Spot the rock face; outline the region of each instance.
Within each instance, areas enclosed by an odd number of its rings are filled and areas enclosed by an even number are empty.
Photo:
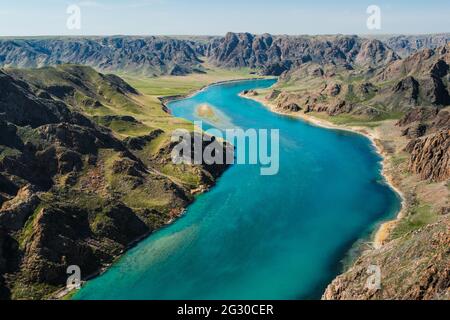
[[[382,66],[394,61],[399,60],[399,57],[392,49],[382,42],[378,40],[367,40],[361,42],[360,47],[354,61],[356,65],[364,67],[377,67]]]
[[[103,71],[124,71],[147,75],[154,75],[165,74],[180,75],[196,71],[200,62],[197,49],[200,44],[195,41],[173,39],[165,37],[107,37],[101,38],[95,37],[87,38],[23,39],[10,40],[6,39],[0,40],[0,66],[28,68],[51,66],[68,63],[87,65]]]
[[[266,97],[266,99],[271,100],[278,98],[278,97],[281,93],[281,91],[279,90],[272,90]]]
[[[407,99],[409,103],[414,104],[418,102],[419,90],[419,83],[414,77],[410,76],[403,79],[396,84],[393,89],[393,93],[402,95]]]
[[[3,203],[0,209],[0,224],[4,229],[18,231],[24,225],[27,220],[33,213],[40,201],[36,194],[36,190],[33,190],[32,185],[28,184],[18,190],[17,194],[14,198],[7,202]]]
[[[88,276],[111,262],[132,243],[177,217],[193,199],[190,189],[196,187],[173,181],[171,177],[161,174],[159,169],[171,164],[171,144],[154,155],[144,152],[150,144],[165,132],[159,129],[148,130],[148,134],[120,140],[115,132],[99,123],[110,125],[118,122],[145,130],[146,126],[127,114],[96,117],[88,116],[94,107],[107,112],[111,106],[118,110],[124,107],[139,114],[143,106],[138,104],[140,93],[116,76],[99,74],[89,67],[61,66],[34,70],[0,70],[0,297],[18,299],[42,299],[66,282],[68,265],[79,265],[83,276]],[[200,181],[205,188],[214,184],[227,165],[189,165],[177,168],[175,175],[191,175]],[[99,106],[84,103],[88,101],[97,101]]]
[[[409,171],[419,175],[422,179],[434,181],[444,181],[450,178],[450,113],[448,109],[441,109],[434,107],[422,107],[420,108],[414,108],[398,121],[397,125],[403,128],[402,134],[411,139],[405,149],[410,154]]]
[[[247,96],[256,96],[258,95],[257,91],[253,90],[244,90],[242,93],[242,95]]]
[[[352,105],[344,100],[343,100],[341,101],[340,101],[333,106],[327,109],[327,113],[332,116],[335,116],[340,114],[349,113],[352,111],[353,107]]]
[[[425,137],[416,139],[412,141],[407,145],[406,149],[411,155],[409,166],[410,171],[417,174],[423,179],[428,179],[434,181],[444,181],[450,178],[450,130],[443,130]]]
[[[362,255],[349,270],[335,279],[327,288],[322,298],[328,300],[356,299],[361,300],[371,299],[406,300],[433,300],[437,299],[444,300],[450,299],[450,253],[448,245],[450,241],[450,224],[448,214],[435,224],[429,225],[390,242],[379,249],[374,250]],[[371,266],[380,267],[380,289],[366,285],[374,271]]]
[[[432,107],[428,108],[423,107],[421,108],[415,108],[411,110],[407,113],[398,121],[397,125],[401,126],[403,127],[411,124],[415,122],[425,123],[426,122],[432,121],[438,115],[440,111],[439,108],[434,107],[433,109]]]
[[[450,113],[448,108],[442,109],[435,107],[420,107],[418,108],[414,108],[405,114],[397,123],[397,125],[403,128],[402,134],[411,138],[417,138],[442,130],[450,130]],[[420,132],[416,131],[420,128]]]
[[[284,111],[293,112],[297,112],[301,111],[301,107],[299,106],[295,103],[289,103],[285,104],[279,103],[281,104],[278,104],[277,108]]]

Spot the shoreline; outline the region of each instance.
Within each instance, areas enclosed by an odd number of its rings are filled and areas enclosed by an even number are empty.
[[[392,230],[401,218],[402,219],[405,215],[405,211],[408,205],[408,201],[403,192],[396,183],[392,174],[388,173],[388,169],[390,156],[379,142],[380,138],[366,128],[356,126],[338,125],[326,120],[320,119],[304,114],[298,114],[279,111],[275,105],[263,97],[253,96],[247,96],[240,93],[240,97],[255,101],[260,103],[270,111],[277,114],[296,118],[309,123],[313,125],[328,129],[338,130],[350,132],[362,135],[369,139],[376,152],[381,156],[381,174],[387,185],[397,194],[400,199],[400,209],[394,219],[381,222],[375,229],[370,237],[373,249],[378,249],[382,247],[388,239]]]
[[[264,77],[260,76],[262,77],[246,78],[238,79],[224,80],[213,82],[193,91],[185,94],[174,95],[170,96],[159,96],[158,99],[161,103],[165,112],[171,114],[167,106],[167,103],[171,102],[185,99],[190,98],[195,95],[201,92],[210,87],[225,84],[237,82],[241,82],[255,80],[262,80],[277,79],[277,77]]]

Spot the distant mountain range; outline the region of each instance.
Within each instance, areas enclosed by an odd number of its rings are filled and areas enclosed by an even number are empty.
[[[177,75],[195,72],[201,62],[198,57],[197,47],[201,42],[173,39],[162,37],[147,37],[143,38],[125,37],[90,37],[86,38],[8,39],[0,40],[0,65],[4,67],[37,68],[35,67],[52,66],[67,63],[85,65],[90,66],[102,71],[128,72],[150,76],[164,74]]]
[[[247,67],[261,69],[263,74],[270,75],[279,75],[285,71],[296,68],[308,62],[342,65],[352,68],[354,66],[369,66],[376,67],[399,59],[396,53],[378,40],[371,40],[360,38],[356,36],[272,36],[268,34],[257,36],[247,33],[237,34],[229,33],[224,38],[214,39],[208,48],[207,53],[210,60],[215,64],[222,67]]]
[[[274,36],[269,34],[255,35],[248,33],[229,33],[223,37],[139,37],[125,36],[103,37],[72,37],[0,39],[0,67],[20,67],[33,68],[67,63],[87,65],[102,71],[127,72],[149,76],[166,74],[171,75],[180,75],[204,71],[202,65],[202,59],[207,58],[216,66],[227,67],[247,67],[254,68],[267,75],[279,75],[283,72],[307,62],[329,63],[347,65],[351,67],[363,66],[377,67],[399,59],[423,48],[433,49],[446,43],[450,38],[449,34],[422,36],[405,36],[383,37],[376,39],[342,35],[324,36]]]

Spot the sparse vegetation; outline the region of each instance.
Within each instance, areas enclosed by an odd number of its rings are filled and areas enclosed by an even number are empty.
[[[408,213],[405,217],[398,222],[393,231],[391,237],[394,239],[403,236],[403,235],[432,223],[438,220],[439,216],[431,207],[430,205],[424,203],[419,202],[415,203],[409,208]]]

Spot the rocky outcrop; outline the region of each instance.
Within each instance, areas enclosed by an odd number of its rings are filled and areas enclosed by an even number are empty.
[[[430,128],[437,130],[443,129],[446,130],[450,130],[450,110],[446,109],[442,110],[440,110],[436,117],[432,119],[432,121],[430,125]]]
[[[419,92],[419,83],[414,77],[410,76],[403,79],[396,84],[393,88],[393,90],[394,94],[398,94],[402,95],[405,100],[410,104],[416,104],[418,100]]]
[[[344,100],[343,100],[341,101],[340,101],[334,105],[327,109],[327,113],[331,116],[334,116],[345,113],[350,113],[353,109],[353,105],[349,103]]]
[[[410,138],[416,138],[441,130],[450,130],[450,112],[446,109],[441,109],[434,107],[422,107],[418,108],[414,108],[403,116],[396,124],[404,128],[402,131],[403,135],[407,136]]]
[[[258,94],[258,92],[254,90],[244,90],[242,93],[242,95],[247,96],[257,96]]]
[[[405,149],[410,154],[409,169],[412,173],[418,174],[421,178],[434,181],[444,181],[450,177],[450,112],[446,109],[441,109],[434,107],[423,107],[419,108],[414,108],[396,123],[402,128],[402,134],[411,139]]]
[[[277,107],[277,109],[284,111],[291,112],[298,112],[302,110],[302,109],[298,104],[294,103],[286,103],[288,104],[279,103]]]
[[[268,96],[268,100],[274,100],[279,104],[294,103],[303,107],[304,112],[325,112],[332,117],[346,114],[356,119],[364,118],[372,120],[395,117],[402,113],[406,114],[419,106],[435,106],[441,110],[450,105],[450,98],[448,80],[450,57],[450,50],[448,46],[438,48],[421,50],[411,56],[401,60],[392,59],[386,64],[378,63],[379,67],[361,66],[353,70],[348,64],[323,64],[316,62],[309,62],[303,63],[282,74],[279,81],[276,98]],[[427,129],[424,125],[417,123],[415,128],[408,129],[410,137],[417,137],[424,134]],[[379,43],[367,44],[367,52],[358,58],[361,59],[377,48],[382,51]],[[375,56],[372,63],[378,64]],[[284,86],[290,89],[283,92]]]
[[[234,147],[231,145],[225,142],[217,140],[213,135],[208,138],[202,139],[202,135],[197,132],[190,133],[192,143],[189,155],[182,154],[178,154],[179,160],[184,159],[184,162],[195,164],[195,165],[188,169],[196,173],[196,175],[200,177],[201,184],[201,188],[205,189],[214,184],[216,179],[221,176],[223,172],[227,169],[226,159],[234,159]],[[178,143],[177,141],[172,141],[165,143],[159,151],[159,153],[154,156],[153,160],[162,165],[168,164],[173,162],[171,152]],[[210,164],[204,161],[200,164],[196,164],[195,163],[195,159],[201,158],[200,153],[202,154],[207,146],[209,150],[221,150],[222,158],[224,164],[216,163],[212,163]],[[200,148],[194,148],[194,142],[203,147]],[[210,153],[214,156],[215,152]]]
[[[357,54],[354,59],[355,64],[362,67],[377,67],[385,65],[394,61],[399,60],[399,56],[389,47],[382,42],[374,39],[370,40],[362,41],[359,49]]]
[[[331,83],[327,85],[326,89],[325,89],[330,96],[334,97],[340,94],[342,89],[342,88],[341,84],[333,83]]]
[[[439,108],[433,107],[425,108],[427,107],[424,107],[420,108],[415,108],[406,113],[396,124],[402,127],[409,125],[415,122],[418,122],[423,123],[432,121],[438,115],[440,111]]]
[[[363,82],[353,87],[354,91],[354,94],[358,96],[361,100],[365,100],[370,99],[370,98],[375,96],[379,91],[379,90],[373,83],[369,82]]]
[[[16,231],[20,230],[24,226],[26,221],[33,213],[36,208],[40,202],[37,193],[34,189],[32,185],[28,184],[18,190],[16,196],[12,199],[4,203],[0,208],[0,224],[4,229]]]
[[[450,97],[447,86],[444,83],[442,79],[436,76],[432,76],[422,82],[422,88],[423,96],[434,105],[440,105],[445,106],[450,105]]]
[[[264,66],[261,72],[262,75],[266,75],[279,76],[281,75],[292,67],[292,62],[290,61],[280,61],[282,62],[270,63],[266,66]]]
[[[444,181],[450,178],[450,130],[443,130],[425,137],[412,140],[407,146],[405,150],[411,154],[409,165],[409,170],[414,173],[418,174],[421,178],[434,181]]]
[[[278,97],[281,93],[281,91],[279,90],[272,90],[266,97],[267,100],[273,100],[277,98],[278,98]]]
[[[378,249],[369,251],[362,255],[349,270],[336,278],[327,288],[322,298],[328,300],[346,300],[350,299],[365,300],[369,299],[408,300],[450,300],[450,253],[448,245],[450,241],[450,221],[448,215],[441,218],[438,222],[407,234],[390,242]],[[374,282],[377,270],[380,271],[380,282],[378,287]]]

